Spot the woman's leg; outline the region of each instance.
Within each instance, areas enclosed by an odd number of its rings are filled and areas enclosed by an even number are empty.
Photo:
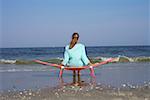
[[[75,85],[76,81],[76,71],[73,71],[73,82]]]
[[[78,70],[78,75],[80,75],[80,70]]]
[[[79,85],[81,80],[80,77],[80,71],[78,71],[78,83]]]

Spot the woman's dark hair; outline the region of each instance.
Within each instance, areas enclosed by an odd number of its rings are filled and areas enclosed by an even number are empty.
[[[78,37],[76,38],[79,38],[79,34],[76,32],[75,31],[72,35],[72,40],[76,34]]]
[[[74,41],[74,37],[75,38],[78,40],[79,36],[80,35],[76,32],[75,31],[72,35],[72,39],[70,43],[69,49],[73,48],[74,46],[77,42],[76,40],[76,42],[72,42]],[[78,36],[75,36],[76,35]]]

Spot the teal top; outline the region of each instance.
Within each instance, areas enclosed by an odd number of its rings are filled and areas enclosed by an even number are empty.
[[[65,65],[77,67],[81,66],[88,65],[89,61],[90,62],[86,55],[85,46],[83,44],[79,43],[78,43],[71,49],[69,49],[69,45],[68,44],[65,48],[64,57],[62,64]]]

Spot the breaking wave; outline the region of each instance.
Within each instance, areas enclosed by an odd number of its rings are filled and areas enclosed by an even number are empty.
[[[116,63],[121,62],[119,63],[126,62],[150,62],[150,57],[143,57],[145,56],[141,57],[131,57],[123,56],[120,56],[116,57],[108,57],[111,58],[117,58],[112,62]],[[12,59],[0,59],[0,64],[19,64],[23,65],[34,64],[38,64],[32,60],[26,60],[14,59],[16,60]],[[60,64],[62,62],[63,58],[54,58],[46,60],[41,59],[41,60],[46,61],[50,63],[55,63]],[[106,60],[107,59],[109,58],[107,57],[92,57],[94,58],[91,57],[90,59],[92,63],[94,63]]]

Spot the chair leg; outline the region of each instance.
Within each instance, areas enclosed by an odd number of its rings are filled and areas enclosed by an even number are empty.
[[[97,77],[95,75],[94,68],[92,66],[90,69],[90,74],[93,78]]]
[[[63,73],[63,69],[60,69],[59,76],[61,78]]]

